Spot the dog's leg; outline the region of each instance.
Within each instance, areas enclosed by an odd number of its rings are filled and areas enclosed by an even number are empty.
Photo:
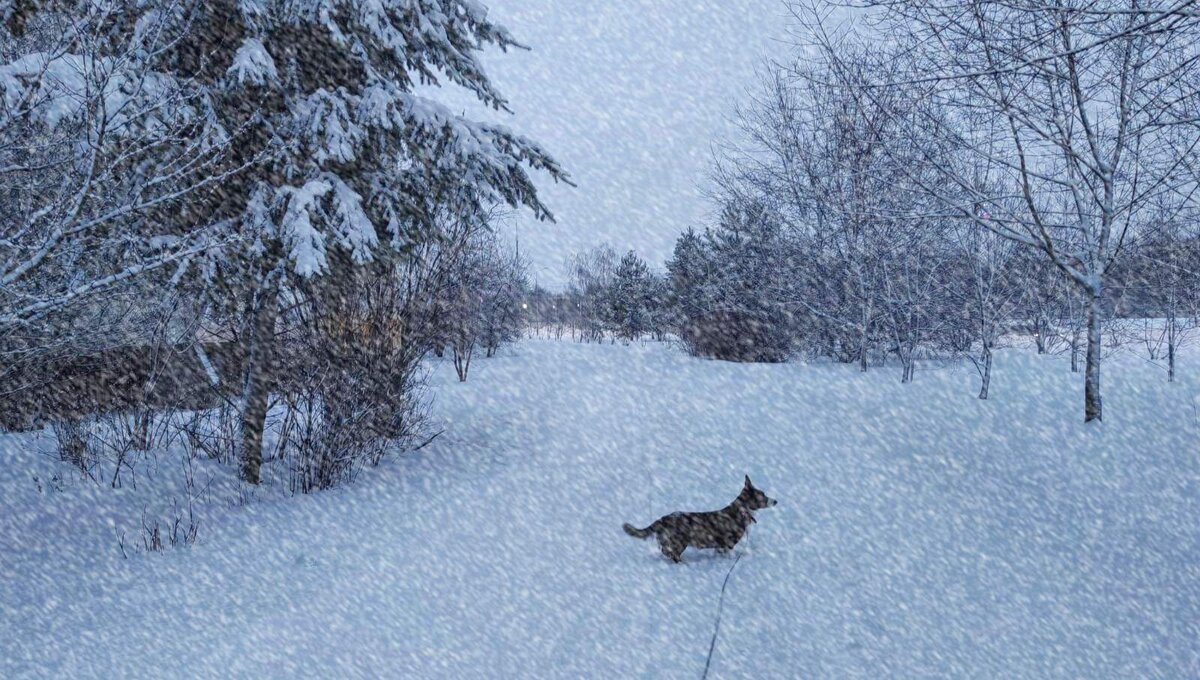
[[[674,563],[678,563],[682,562],[681,555],[686,548],[686,545],[673,541],[668,540],[663,542],[660,546],[662,553]]]

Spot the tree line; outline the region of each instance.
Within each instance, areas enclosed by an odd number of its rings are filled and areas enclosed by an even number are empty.
[[[765,66],[758,86],[736,113],[738,133],[720,145],[712,164],[716,223],[681,235],[669,264],[663,315],[688,351],[698,355],[745,361],[782,361],[800,351],[867,367],[887,357],[899,361],[902,381],[911,381],[920,356],[967,356],[979,367],[982,399],[988,396],[994,348],[1014,331],[1029,335],[1040,353],[1064,346],[1084,380],[1084,420],[1102,419],[1101,364],[1107,348],[1134,337],[1174,380],[1177,350],[1195,324],[1200,266],[1197,211],[1200,72],[1194,47],[1200,37],[1200,15],[1186,3],[1162,7],[1114,2],[943,3],[920,0],[876,0],[838,8],[856,21],[836,23],[827,3],[791,3],[798,38],[794,57]],[[602,266],[593,254],[568,291],[585,338],[615,325],[604,314]]]
[[[1038,354],[1069,354],[1071,372],[1083,372],[1089,307],[1069,279],[1037,253],[970,225],[958,224],[942,233],[930,234],[919,263],[905,263],[906,251],[890,262],[872,258],[869,269],[856,269],[806,232],[793,232],[760,204],[748,207],[730,202],[714,225],[701,231],[689,229],[678,238],[664,274],[656,274],[631,250],[618,266],[614,248],[603,244],[568,260],[569,286],[557,294],[535,286],[528,296],[529,327],[535,334],[593,342],[669,337],[693,356],[748,362],[781,362],[799,356],[853,364],[863,371],[893,359],[901,365],[901,381],[912,381],[918,358],[967,360],[979,370],[980,399],[989,395],[994,349],[1025,337]],[[1126,347],[1161,365],[1168,381],[1175,381],[1177,350],[1191,342],[1200,323],[1200,235],[1192,227],[1176,223],[1162,226],[1132,245],[1118,267],[1111,272],[1102,305],[1107,349]]]
[[[631,250],[619,257],[611,245],[603,244],[569,257],[565,266],[567,285],[564,291],[552,292],[539,286],[533,286],[524,302],[528,316],[527,326],[532,333],[560,339],[567,335],[581,342],[630,341],[646,338],[662,340],[675,330],[668,279],[654,272],[636,252]]]
[[[694,354],[745,361],[782,361],[798,350],[868,367],[875,356],[899,360],[903,382],[912,381],[919,356],[950,353],[971,358],[980,369],[982,398],[988,395],[993,349],[1013,329],[1030,334],[1040,352],[1062,343],[1084,377],[1084,421],[1102,419],[1101,362],[1107,347],[1136,331],[1153,360],[1165,359],[1168,377],[1174,379],[1176,350],[1194,323],[1200,265],[1197,255],[1200,81],[1200,14],[1188,2],[1160,6],[1122,2],[937,2],[921,0],[874,0],[833,8],[827,3],[790,2],[797,39],[794,57],[765,66],[755,92],[737,111],[738,134],[721,144],[713,162],[714,197],[720,209],[716,223],[681,236],[668,266],[678,339]],[[1140,324],[1112,322],[1120,315],[1156,318]],[[588,324],[601,319],[581,301]]]

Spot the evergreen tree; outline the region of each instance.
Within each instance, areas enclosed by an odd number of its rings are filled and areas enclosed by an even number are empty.
[[[258,483],[267,403],[278,368],[275,341],[282,299],[318,299],[325,315],[343,316],[352,292],[419,250],[419,245],[437,240],[447,216],[472,215],[495,203],[527,206],[539,217],[549,217],[526,170],[531,167],[565,180],[565,173],[539,146],[503,127],[470,121],[414,91],[416,85],[447,81],[465,89],[489,106],[506,111],[507,103],[485,75],[478,53],[488,46],[519,46],[505,28],[490,21],[484,7],[473,0],[221,0],[203,1],[147,0],[143,2],[101,2],[107,31],[132,35],[136,44],[150,30],[178,37],[142,59],[154,59],[163,81],[187,83],[196,90],[189,102],[201,144],[225,144],[230,151],[226,166],[245,170],[202,197],[192,197],[170,216],[180,224],[222,222],[229,245],[203,267],[219,293],[216,298],[241,320],[237,333],[244,348],[240,428],[242,475],[249,482]],[[32,23],[42,3],[24,0],[6,12],[10,25]],[[95,0],[52,3],[55,12],[96,14]],[[105,42],[86,45],[104,59]]]
[[[671,302],[670,280],[664,276],[652,276],[650,290],[651,319],[650,324],[650,331],[658,341],[663,341],[672,330],[678,326],[677,314]]]
[[[671,260],[667,263],[670,303],[673,314],[674,327],[680,339],[692,354],[698,354],[701,331],[704,321],[712,313],[712,299],[709,294],[711,277],[711,256],[704,240],[690,228],[677,239]]]
[[[785,312],[786,259],[787,245],[783,239],[780,223],[761,203],[732,201],[725,208],[717,229],[708,236],[714,260],[718,263],[714,285],[721,293],[715,309],[718,327],[710,330],[718,339],[717,349],[726,357],[746,361],[784,361],[789,354],[792,340],[789,314]]]
[[[618,262],[610,295],[610,316],[616,336],[629,340],[636,339],[652,330],[654,303],[654,278],[645,262],[631,250]]]
[[[725,208],[716,229],[706,232],[702,239],[689,230],[677,241],[674,257],[668,265],[676,305],[682,318],[681,337],[692,353],[737,361],[783,361],[790,355],[794,329],[787,307],[789,272],[789,245],[783,237],[779,221],[762,204],[731,201]]]

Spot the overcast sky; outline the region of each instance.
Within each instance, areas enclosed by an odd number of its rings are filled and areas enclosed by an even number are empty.
[[[702,224],[713,210],[704,195],[712,143],[730,131],[729,118],[765,58],[785,54],[786,11],[780,0],[483,0],[495,18],[533,51],[489,52],[485,62],[489,75],[509,99],[515,115],[498,117],[501,122],[543,144],[568,170],[579,187],[556,186],[546,177],[538,178],[543,197],[557,218],[556,224],[538,223],[526,214],[517,218],[522,252],[528,256],[539,284],[558,289],[564,283],[563,262],[568,255],[607,240],[621,253],[633,247],[658,270],[669,256],[676,236],[688,226]],[[475,117],[497,119],[458,96],[434,95]]]

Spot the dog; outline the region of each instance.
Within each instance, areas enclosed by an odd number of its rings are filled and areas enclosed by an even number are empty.
[[[733,549],[746,533],[750,524],[755,522],[754,511],[776,505],[777,501],[753,486],[750,478],[746,475],[743,490],[732,503],[721,510],[706,512],[676,512],[662,517],[644,529],[638,529],[627,523],[623,525],[624,531],[632,537],[643,539],[655,534],[663,554],[673,562],[679,563],[683,552],[689,547],[701,549],[715,549],[720,553],[725,553]]]

